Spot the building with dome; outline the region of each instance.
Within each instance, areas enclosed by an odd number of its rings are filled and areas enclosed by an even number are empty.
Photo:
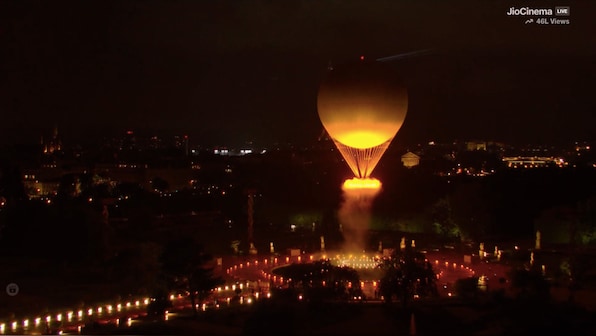
[[[420,156],[419,156],[412,152],[408,151],[408,152],[401,156],[401,161],[404,167],[409,168],[419,165],[420,161]]]

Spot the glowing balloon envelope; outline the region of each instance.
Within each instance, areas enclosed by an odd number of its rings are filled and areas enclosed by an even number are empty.
[[[357,178],[368,178],[392,140],[403,124],[407,111],[408,100],[406,88],[397,75],[393,73],[388,66],[380,62],[359,62],[341,67],[337,67],[330,71],[319,89],[317,105],[320,120],[351,169]]]

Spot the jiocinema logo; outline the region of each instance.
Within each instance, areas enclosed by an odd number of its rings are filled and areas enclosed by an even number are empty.
[[[520,8],[510,7],[507,13],[508,16],[540,16],[544,15],[545,16],[549,16],[553,15],[553,10],[549,8],[538,8],[522,7]]]

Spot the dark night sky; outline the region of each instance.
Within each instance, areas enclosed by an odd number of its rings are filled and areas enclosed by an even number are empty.
[[[568,142],[577,138],[592,139],[596,116],[596,19],[596,7],[588,1],[576,2],[502,1],[444,2],[356,1],[171,1],[13,1],[0,1],[0,143],[36,142],[42,133],[49,133],[55,123],[68,143],[133,129],[137,131],[190,134],[193,143],[235,145],[248,141],[266,145],[274,141],[308,143],[317,138],[322,129],[316,110],[316,92],[329,62],[340,63],[357,59],[360,54],[372,59],[432,47],[434,54],[391,63],[403,76],[410,89],[410,110],[396,141],[413,142],[433,138],[439,140],[482,138],[516,142]],[[505,14],[509,7],[570,5],[571,26],[524,25],[525,17],[509,17]]]

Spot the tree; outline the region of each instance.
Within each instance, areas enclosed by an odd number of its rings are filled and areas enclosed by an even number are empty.
[[[587,245],[596,243],[596,196],[592,196],[585,200],[578,202],[577,210],[578,214],[577,233],[577,243],[581,245]]]
[[[462,181],[453,192],[435,202],[428,210],[434,227],[436,232],[442,235],[444,239],[449,240],[455,239],[460,240],[479,240],[488,234],[495,234],[493,205],[491,201],[486,187],[481,183],[477,181],[473,182],[466,181]]]
[[[214,268],[209,265],[213,257],[203,250],[203,246],[194,241],[192,238],[184,238],[179,240],[173,241],[167,244],[162,255],[163,269],[169,281],[170,289],[179,290],[184,290],[189,292],[192,306],[195,316],[198,312],[196,306],[196,302],[204,300],[210,295],[212,289],[224,283],[222,277],[215,277],[213,273]]]
[[[384,258],[381,262],[378,267],[382,269],[384,273],[380,281],[380,293],[384,298],[385,302],[390,303],[394,297],[399,298],[404,306],[406,307],[415,294],[421,297],[436,296],[438,295],[435,282],[436,277],[431,265],[422,253],[415,251],[412,247],[407,247],[404,251],[398,250],[388,258]]]
[[[466,278],[457,279],[454,286],[456,295],[459,297],[471,299],[476,298],[479,294],[480,291],[478,285],[479,277],[470,277]]]
[[[590,257],[586,254],[579,254],[575,252],[570,255],[568,259],[563,261],[560,266],[560,268],[563,273],[567,278],[569,294],[569,300],[572,301],[574,300],[575,292],[583,286],[585,281],[586,283],[589,278],[590,270]]]
[[[573,232],[578,215],[576,211],[573,207],[560,205],[549,209],[543,210],[540,214],[534,221],[534,229],[541,232],[541,239],[543,244],[570,244],[574,241]]]
[[[473,183],[462,183],[449,197],[449,202],[451,209],[452,220],[456,223],[463,239],[481,240],[487,234],[492,226],[492,219],[487,198],[482,186],[478,181]]]
[[[88,202],[75,199],[58,199],[50,205],[39,200],[31,200],[19,202],[0,213],[0,226],[2,226],[1,248],[7,253],[14,255],[35,256],[53,260],[61,263],[70,262],[96,262],[101,260],[107,249],[103,240],[98,238],[102,235],[102,220],[101,213],[92,207]],[[22,246],[29,246],[23,249]]]
[[[539,300],[546,301],[550,296],[549,290],[550,286],[548,282],[542,274],[540,270],[534,269],[514,269],[510,272],[509,276],[511,280],[511,285],[513,289],[517,290],[519,298]]]
[[[460,239],[460,230],[456,223],[453,221],[450,201],[448,197],[443,197],[436,202],[431,206],[429,210],[435,231],[441,235],[445,240]]]
[[[0,248],[3,254],[15,256],[41,256],[46,257],[53,256],[49,252],[55,253],[57,250],[62,248],[61,242],[57,243],[51,239],[58,235],[56,235],[52,225],[52,215],[46,203],[31,200],[13,203],[0,212],[0,226],[1,230],[0,241]],[[24,246],[28,246],[28,248],[21,248]]]
[[[8,204],[18,201],[23,200],[27,198],[24,185],[23,185],[21,172],[18,167],[8,160],[4,159],[0,159],[0,197],[5,198]]]
[[[147,295],[161,289],[163,286],[160,282],[160,278],[161,266],[159,258],[161,250],[159,245],[154,243],[146,242],[129,247],[121,251],[114,260],[115,271],[117,275],[116,279],[120,282],[123,294]]]
[[[292,279],[289,283],[290,290],[293,292],[297,291],[303,293],[305,298],[310,301],[319,301],[345,299],[356,296],[362,296],[360,282],[360,278],[357,271],[353,268],[344,266],[342,267],[333,265],[328,261],[321,260],[313,263],[307,263],[293,264],[275,269],[273,273],[286,279]]]

